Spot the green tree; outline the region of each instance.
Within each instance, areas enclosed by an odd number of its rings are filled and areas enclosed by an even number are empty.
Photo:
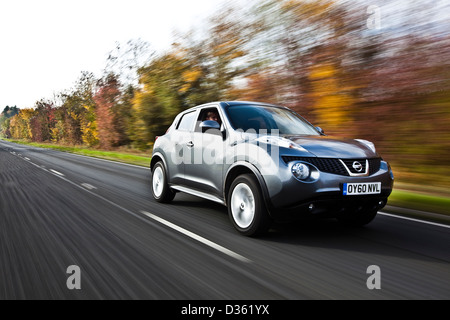
[[[10,124],[11,118],[18,114],[20,110],[16,106],[12,107],[6,106],[0,115],[0,135],[9,138],[11,137],[10,128]]]
[[[169,52],[154,60],[147,66],[139,70],[139,77],[140,88],[136,90],[133,100],[131,138],[136,146],[141,149],[150,147],[156,135],[162,134],[170,125],[175,115],[186,107],[183,98],[186,93],[185,80],[183,80],[183,73],[188,70],[185,64],[185,60],[178,54],[174,52]]]
[[[0,115],[6,118],[10,118],[14,116],[20,112],[20,109],[15,106],[12,107],[6,106],[3,111]]]
[[[8,138],[10,137],[9,126],[10,128],[10,118],[8,118],[2,113],[0,116],[0,135],[5,137]]]
[[[136,88],[130,85],[121,90],[121,95],[119,100],[113,107],[115,129],[116,129],[119,135],[119,146],[128,145],[131,143],[130,134],[129,130],[130,130],[132,123],[132,103],[135,93]]]

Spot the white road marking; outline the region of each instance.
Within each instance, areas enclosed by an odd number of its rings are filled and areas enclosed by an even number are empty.
[[[156,221],[191,238],[208,246],[220,252],[240,261],[247,263],[253,262],[249,259],[213,242],[194,233],[178,226],[157,216],[147,212],[141,210],[141,213],[155,221]],[[51,172],[59,176],[60,178],[73,185],[112,205],[124,211],[145,221],[143,217],[131,211],[104,197],[92,192],[89,188],[87,188],[85,183],[79,185],[71,181],[64,177],[64,174],[52,169],[48,170],[32,162],[27,162],[45,171]],[[148,220],[145,222],[150,223]]]
[[[80,185],[89,190],[97,189],[98,188],[92,185],[87,183],[83,183]]]
[[[51,172],[60,176],[63,176],[64,178],[65,175],[55,170],[51,169],[50,168],[50,172]]]
[[[446,228],[450,228],[450,225],[447,225],[433,222],[417,219],[401,216],[387,213],[383,212],[379,212],[378,214],[395,218],[407,220],[416,222],[421,223],[437,226]]]
[[[168,221],[150,213],[141,210],[141,213],[152,219],[157,221],[183,234],[210,247],[243,262],[249,263],[252,261],[232,251],[213,242],[194,233],[176,225]]]

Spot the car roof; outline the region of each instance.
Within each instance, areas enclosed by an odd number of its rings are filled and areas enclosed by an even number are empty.
[[[211,102],[196,106],[188,109],[182,112],[182,113],[189,112],[195,110],[199,108],[202,108],[210,106],[212,107],[215,105],[219,104],[220,106],[225,108],[234,106],[251,105],[264,106],[280,108],[287,109],[286,107],[278,105],[268,103],[252,101],[213,101],[215,102]]]
[[[255,101],[223,101],[222,104],[228,106],[245,105],[249,105],[268,106],[273,107],[286,108],[283,106],[273,104]]]

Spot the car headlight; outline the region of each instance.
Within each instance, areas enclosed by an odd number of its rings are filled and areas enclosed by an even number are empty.
[[[306,164],[302,163],[295,163],[292,167],[292,173],[294,176],[296,178],[300,180],[305,180],[309,178],[310,174],[310,170],[308,166]]]
[[[368,147],[375,153],[376,153],[376,149],[374,144],[371,142],[366,140],[360,139],[354,139],[357,141],[361,143],[362,143]]]

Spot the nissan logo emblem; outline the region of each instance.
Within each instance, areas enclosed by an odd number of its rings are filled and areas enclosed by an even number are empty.
[[[352,165],[353,169],[358,172],[361,172],[363,169],[363,167],[361,163],[357,161],[354,161]]]

